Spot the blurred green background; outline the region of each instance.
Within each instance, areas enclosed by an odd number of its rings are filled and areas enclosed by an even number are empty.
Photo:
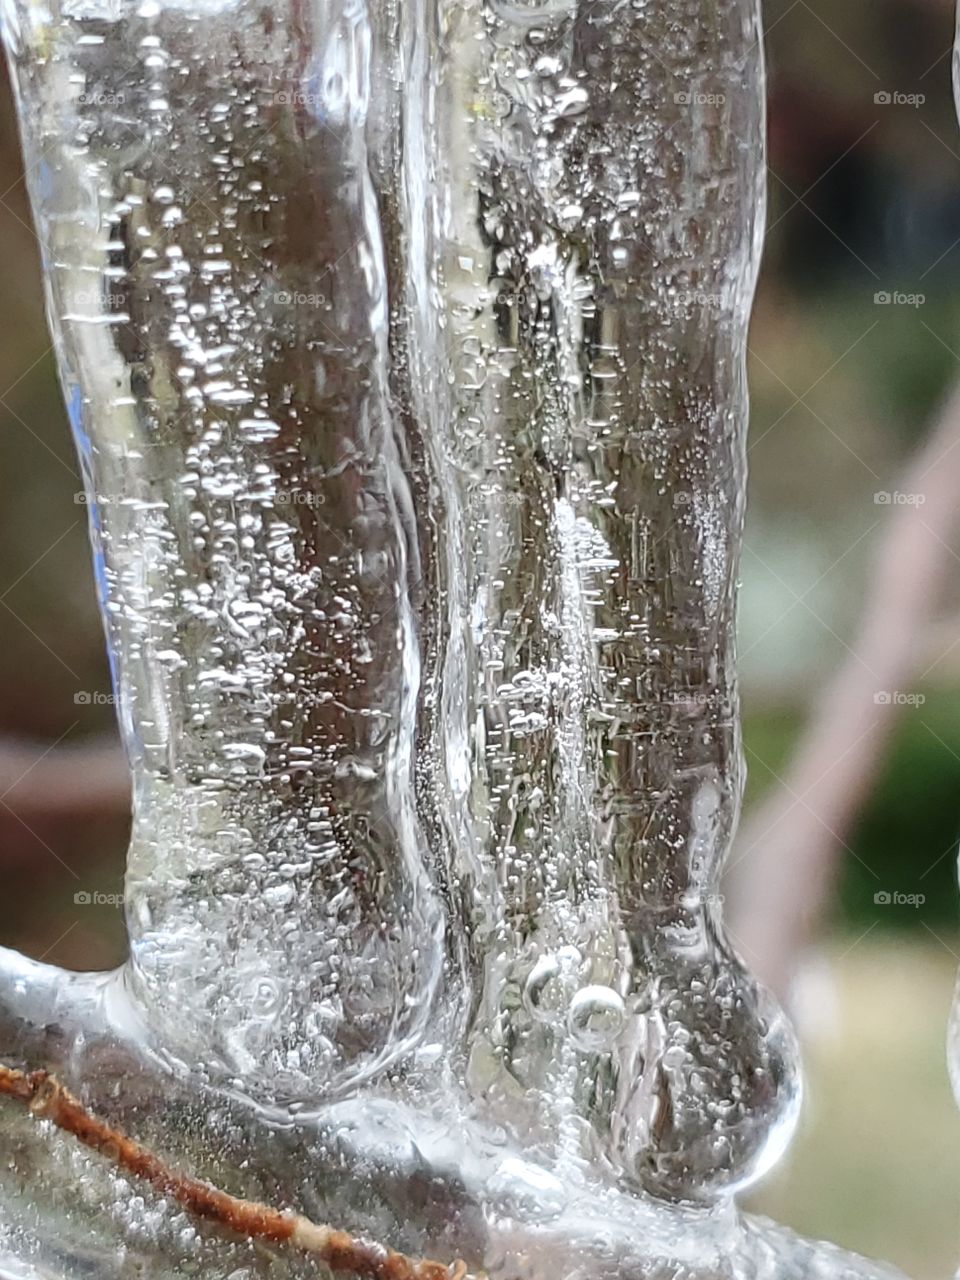
[[[750,499],[741,614],[741,668],[748,763],[747,816],[789,789],[795,747],[843,663],[856,662],[857,632],[884,538],[902,507],[876,501],[877,492],[896,494],[909,458],[927,439],[940,406],[960,377],[960,139],[949,85],[954,14],[947,0],[769,0],[765,7],[769,69],[770,225],[751,341]],[[808,943],[790,961],[789,999],[804,1043],[809,1095],[800,1134],[785,1162],[750,1202],[802,1231],[896,1263],[917,1279],[951,1274],[960,1260],[960,1121],[947,1080],[944,1046],[954,976],[960,964],[956,872],[960,816],[960,522],[934,515],[933,503],[914,506],[941,548],[942,581],[916,625],[916,659],[893,712],[876,705],[889,724],[863,798],[855,797],[820,902],[800,871],[787,889],[810,918]],[[116,742],[75,462],[43,317],[37,242],[32,232],[8,91],[0,103],[0,225],[3,271],[0,361],[0,843],[3,860],[0,941],[65,966],[100,969],[123,957],[122,917],[115,904],[76,902],[76,894],[119,894],[127,826],[125,777]],[[922,905],[877,904],[878,891],[924,895]],[[935,480],[960,467],[960,445],[936,460]],[[774,858],[782,842],[774,832],[756,856]],[[852,724],[850,753],[864,738]]]

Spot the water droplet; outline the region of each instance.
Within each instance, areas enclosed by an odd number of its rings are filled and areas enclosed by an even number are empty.
[[[625,1007],[622,998],[611,988],[601,985],[591,985],[578,992],[571,1003],[567,1023],[571,1037],[580,1048],[588,1051],[609,1048],[621,1031],[625,1018]]]

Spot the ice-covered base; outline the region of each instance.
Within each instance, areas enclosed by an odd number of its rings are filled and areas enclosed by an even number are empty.
[[[489,1186],[487,1198],[468,1195],[452,1170],[439,1171],[425,1163],[407,1179],[396,1179],[396,1204],[381,1203],[368,1219],[396,1244],[430,1237],[451,1259],[464,1253],[472,1268],[506,1280],[558,1280],[562,1277],[648,1277],[660,1280],[794,1278],[895,1277],[896,1271],[867,1262],[830,1245],[807,1242],[769,1222],[739,1218],[731,1211],[718,1214],[572,1190],[564,1210],[529,1202],[515,1206],[524,1217],[509,1215],[500,1189]],[[200,1275],[209,1280],[249,1280],[262,1276],[317,1276],[317,1261],[281,1246],[274,1249],[244,1241],[208,1227],[133,1181],[116,1175],[101,1158],[85,1154],[71,1139],[6,1108],[2,1120],[4,1149],[16,1156],[16,1171],[8,1160],[0,1177],[3,1223],[0,1233],[3,1273],[15,1277],[70,1277],[162,1278]],[[267,1168],[231,1170],[208,1150],[194,1151],[197,1166],[217,1166],[223,1182],[240,1186],[271,1181]],[[269,1167],[271,1142],[265,1129],[262,1162]],[[327,1197],[316,1193],[314,1211],[322,1214]],[[357,1184],[345,1172],[340,1190]],[[408,1207],[410,1219],[400,1222],[401,1205]],[[348,1224],[357,1212],[336,1218]],[[341,1196],[330,1187],[332,1201]]]
[[[473,1270],[508,1280],[639,1277],[661,1280],[850,1277],[894,1277],[897,1273],[825,1245],[810,1244],[769,1223],[740,1216],[729,1202],[703,1209],[626,1195],[584,1167],[549,1169],[512,1147],[505,1136],[478,1122],[449,1079],[406,1081],[392,1092],[344,1101],[317,1114],[264,1108],[150,1052],[125,992],[123,974],[75,978],[8,954],[0,963],[5,970],[0,1031],[12,1065],[51,1068],[99,1116],[144,1143],[171,1164],[239,1195],[298,1211],[416,1255],[447,1261],[462,1257]],[[273,1248],[232,1236],[193,1217],[11,1100],[0,1106],[0,1270],[9,1277],[109,1278],[201,1276],[206,1280],[317,1276],[317,1262],[284,1246]]]

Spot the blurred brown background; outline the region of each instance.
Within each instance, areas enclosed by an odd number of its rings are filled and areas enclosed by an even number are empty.
[[[751,340],[750,514],[743,570],[741,661],[749,782],[746,819],[726,892],[734,936],[746,959],[789,1000],[803,1037],[809,1088],[802,1132],[782,1167],[752,1199],[755,1206],[801,1230],[895,1262],[919,1280],[950,1274],[960,1260],[960,1117],[951,1098],[944,1057],[946,1019],[960,954],[956,883],[960,804],[960,496],[960,400],[949,400],[960,377],[960,137],[949,87],[954,15],[947,0],[768,0],[765,7],[770,78],[770,208],[766,255]],[[121,880],[128,806],[86,539],[86,511],[43,316],[37,242],[31,229],[9,92],[0,110],[0,223],[3,269],[0,357],[0,746],[0,941],[67,967],[102,968],[122,958]]]

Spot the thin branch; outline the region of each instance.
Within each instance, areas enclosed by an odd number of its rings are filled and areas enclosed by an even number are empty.
[[[27,1073],[0,1065],[0,1093],[24,1103],[35,1117],[48,1120],[131,1175],[146,1182],[192,1214],[248,1238],[288,1244],[321,1260],[331,1270],[351,1273],[366,1280],[471,1280],[461,1259],[448,1266],[435,1261],[412,1259],[383,1245],[361,1240],[340,1229],[314,1223],[298,1214],[238,1198],[199,1180],[170,1168],[160,1158],[94,1116],[51,1074],[42,1070]]]
[[[798,960],[821,924],[838,871],[845,841],[874,780],[898,710],[896,695],[909,689],[921,666],[929,668],[930,656],[924,653],[923,635],[955,553],[948,541],[957,522],[957,491],[960,484],[960,382],[953,389],[927,438],[905,469],[900,488],[908,501],[888,508],[889,519],[872,568],[862,616],[848,656],[824,688],[788,768],[743,827],[733,857],[730,887],[733,931],[754,972],[782,996],[787,996]]]
[[[75,821],[102,815],[125,817],[130,810],[130,778],[123,752],[114,736],[106,736],[79,744],[61,744],[62,740],[51,745],[15,740],[7,736],[0,737],[0,796],[10,808],[26,817],[40,815]]]

